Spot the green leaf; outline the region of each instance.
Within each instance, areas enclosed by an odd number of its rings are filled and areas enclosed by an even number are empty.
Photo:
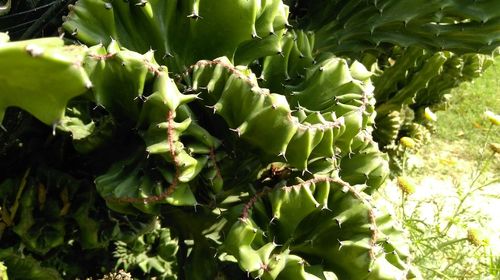
[[[10,249],[0,250],[0,260],[4,261],[8,268],[8,279],[13,280],[61,280],[63,279],[59,273],[55,269],[48,268],[41,266],[40,262],[29,256],[22,257],[18,255],[13,252],[13,247],[8,248]]]

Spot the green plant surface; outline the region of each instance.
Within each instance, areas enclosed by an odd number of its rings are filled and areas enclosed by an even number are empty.
[[[406,154],[424,143],[428,135],[423,124],[397,122],[411,118],[412,105],[425,106],[451,86],[439,82],[440,75],[451,77],[453,87],[463,72],[454,70],[466,56],[473,62],[464,77],[475,77],[489,57],[471,52],[490,54],[498,45],[499,2],[489,0],[473,2],[434,0],[423,6],[425,1],[362,1],[200,0],[134,0],[124,1],[80,0],[69,6],[62,28],[68,39],[52,38],[13,42],[3,33],[0,38],[0,53],[6,62],[0,68],[0,101],[4,130],[0,131],[0,203],[0,260],[5,261],[11,279],[20,274],[11,265],[28,263],[40,271],[50,271],[54,278],[111,277],[119,268],[143,278],[198,279],[424,279],[414,265],[407,233],[375,195],[390,173],[388,159],[374,140],[377,112],[388,116],[383,134],[392,145],[404,130],[409,134],[399,140],[405,170]],[[48,67],[61,57],[65,59],[61,67]],[[31,81],[23,83],[19,75],[27,71]],[[480,244],[482,239],[471,233],[471,243]],[[431,88],[440,91],[434,97]]]
[[[10,240],[19,239],[26,251],[41,255],[57,251],[59,257],[47,263],[69,276],[82,273],[76,264],[61,261],[67,252],[65,241],[78,232],[80,236],[78,243],[84,250],[104,250],[115,240],[118,266],[167,279],[183,274],[202,279],[201,271],[188,271],[186,267],[207,266],[211,275],[226,273],[225,266],[241,267],[240,276],[246,272],[271,279],[289,279],[302,270],[303,279],[324,275],[337,275],[341,278],[384,279],[406,275],[418,278],[419,274],[407,263],[410,258],[402,229],[390,226],[390,215],[376,216],[368,194],[382,185],[388,171],[385,159],[369,135],[373,119],[372,85],[364,65],[329,55],[308,69],[303,81],[292,88],[296,94],[274,93],[260,87],[255,75],[246,67],[232,65],[227,58],[199,61],[185,71],[177,81],[170,78],[168,68],[157,64],[151,51],[143,55],[120,47],[115,40],[106,47],[98,45],[86,49],[81,63],[92,85],[88,93],[68,102],[68,112],[55,128],[62,132],[59,139],[73,145],[64,154],[79,158],[72,168],[57,160],[41,166],[30,157],[43,158],[60,144],[57,140],[47,143],[47,147],[27,155],[25,177],[5,180],[0,196],[6,203],[2,210],[2,233]],[[260,192],[264,201],[272,200],[272,212],[264,208],[259,219],[276,220],[281,226],[266,233],[289,245],[285,247],[263,249],[261,260],[239,252],[249,246],[244,240],[231,239],[235,211],[247,212]],[[179,245],[172,244],[173,254],[180,251],[181,256],[165,256],[168,260],[141,254],[128,246],[154,246],[155,234],[150,234],[151,221],[161,216],[177,238],[182,238]],[[112,118],[113,131],[126,136],[122,151],[98,166],[91,163],[107,154],[101,146],[102,142],[118,141],[96,129],[108,118]],[[141,226],[125,223],[126,229],[116,224],[111,232],[104,230],[111,217],[104,216],[100,223],[98,213],[102,203],[91,207],[94,190],[110,210],[144,222]],[[298,224],[304,220],[313,225],[328,221],[321,233],[301,232]],[[195,114],[221,116],[219,127],[206,124],[204,129]],[[259,265],[272,266],[268,259],[284,256],[272,273],[253,271]],[[210,262],[199,256],[216,248],[216,255],[227,255],[218,262]],[[241,177],[233,171],[240,161],[248,161],[249,175]],[[327,251],[311,247],[309,242],[314,239],[331,245]],[[317,97],[317,102],[308,101],[305,108],[298,104],[306,96]],[[282,165],[284,175],[275,178],[274,164]],[[343,255],[356,257],[356,267],[341,259]],[[39,103],[43,96],[30,96],[30,102]],[[81,151],[79,144],[87,140],[90,147]],[[185,240],[192,240],[189,249],[181,249]],[[342,238],[332,243],[328,236],[334,234]],[[209,131],[225,130],[216,138]],[[289,189],[302,189],[290,197]],[[185,266],[174,265],[179,259]],[[303,207],[294,210],[295,202]],[[172,263],[172,270],[163,267]],[[53,93],[66,92],[56,88]],[[340,187],[328,183],[340,182]],[[135,237],[139,243],[130,244]],[[217,205],[218,215],[212,205]],[[43,119],[34,111],[34,116]]]
[[[44,38],[18,42],[0,42],[0,67],[9,71],[2,71],[0,78],[0,89],[3,93],[0,99],[0,121],[2,120],[7,107],[14,106],[24,108],[46,124],[53,124],[62,119],[68,100],[83,93],[92,86],[81,64],[83,57],[86,48],[74,46],[65,47],[63,39],[55,38]],[[40,89],[44,89],[43,98],[40,97]],[[14,63],[18,67],[10,67]],[[39,102],[45,103],[40,106]]]

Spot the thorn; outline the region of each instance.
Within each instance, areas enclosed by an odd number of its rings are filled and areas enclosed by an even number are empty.
[[[53,123],[52,126],[52,135],[55,136],[56,134],[56,129],[58,121],[57,123],[57,121]]]
[[[141,0],[140,2],[135,4],[137,6],[143,7],[149,2],[146,0]]]
[[[186,17],[197,20],[199,19],[203,19],[203,17],[202,17],[195,12],[192,13]]]
[[[212,109],[213,110],[213,114],[215,114],[217,110],[215,105],[211,106],[207,105],[205,107],[209,109]]]
[[[288,161],[285,155],[286,151],[285,151],[280,153],[279,152],[278,157],[283,157],[287,163]]]
[[[113,8],[112,4],[108,2],[107,1],[104,5],[107,10],[108,8],[108,10]]]
[[[339,243],[339,252],[343,246],[343,242],[338,239],[337,240]]]
[[[169,52],[167,52],[167,54],[166,52],[162,58],[163,59],[167,58],[171,58],[174,56]]]
[[[241,135],[241,132],[238,128],[234,129],[230,128],[228,129],[230,130],[237,133],[238,137],[242,136]]]
[[[258,35],[258,34],[254,33],[251,35],[252,39],[263,39],[259,36]]]
[[[0,129],[4,131],[5,132],[7,132],[7,129],[3,126],[4,125],[0,123]]]
[[[281,244],[276,243],[275,238],[277,237],[273,237],[273,241],[272,242],[274,243],[272,244],[278,247],[284,246]]]
[[[147,98],[142,95],[140,95],[136,96],[133,100],[135,101],[139,99],[139,100],[143,101],[143,102],[147,100]]]
[[[95,110],[99,108],[101,108],[105,109],[105,107],[101,104],[96,104],[98,105],[94,106],[93,110]]]
[[[302,175],[306,174],[304,173],[309,173],[310,175],[314,174],[312,172],[308,170],[306,166],[306,170],[305,168],[302,172]]]

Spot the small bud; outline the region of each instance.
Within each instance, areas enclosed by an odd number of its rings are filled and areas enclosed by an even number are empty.
[[[500,115],[498,115],[490,111],[486,111],[485,114],[486,118],[494,125],[500,125]]]
[[[416,144],[415,140],[409,137],[402,137],[400,140],[400,142],[404,147],[409,148],[410,148],[410,149],[415,147],[416,145]]]
[[[426,107],[424,111],[424,115],[427,120],[429,121],[433,121],[433,122],[437,121],[437,117],[436,114],[431,111],[430,108]]]
[[[416,188],[415,189],[415,184],[408,178],[406,177],[401,176],[397,177],[397,183],[398,187],[402,190],[402,192],[408,195],[410,195],[414,193]]]

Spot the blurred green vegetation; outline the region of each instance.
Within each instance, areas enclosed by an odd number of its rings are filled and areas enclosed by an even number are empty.
[[[437,126],[433,139],[447,142],[452,145],[460,145],[463,150],[462,157],[472,156],[470,152],[481,142],[491,123],[484,116],[484,112],[488,110],[500,115],[500,57],[498,57],[493,65],[479,78],[471,83],[465,83],[453,91],[446,110],[437,113],[438,117]],[[488,137],[492,142],[500,142],[500,129],[493,129]]]

